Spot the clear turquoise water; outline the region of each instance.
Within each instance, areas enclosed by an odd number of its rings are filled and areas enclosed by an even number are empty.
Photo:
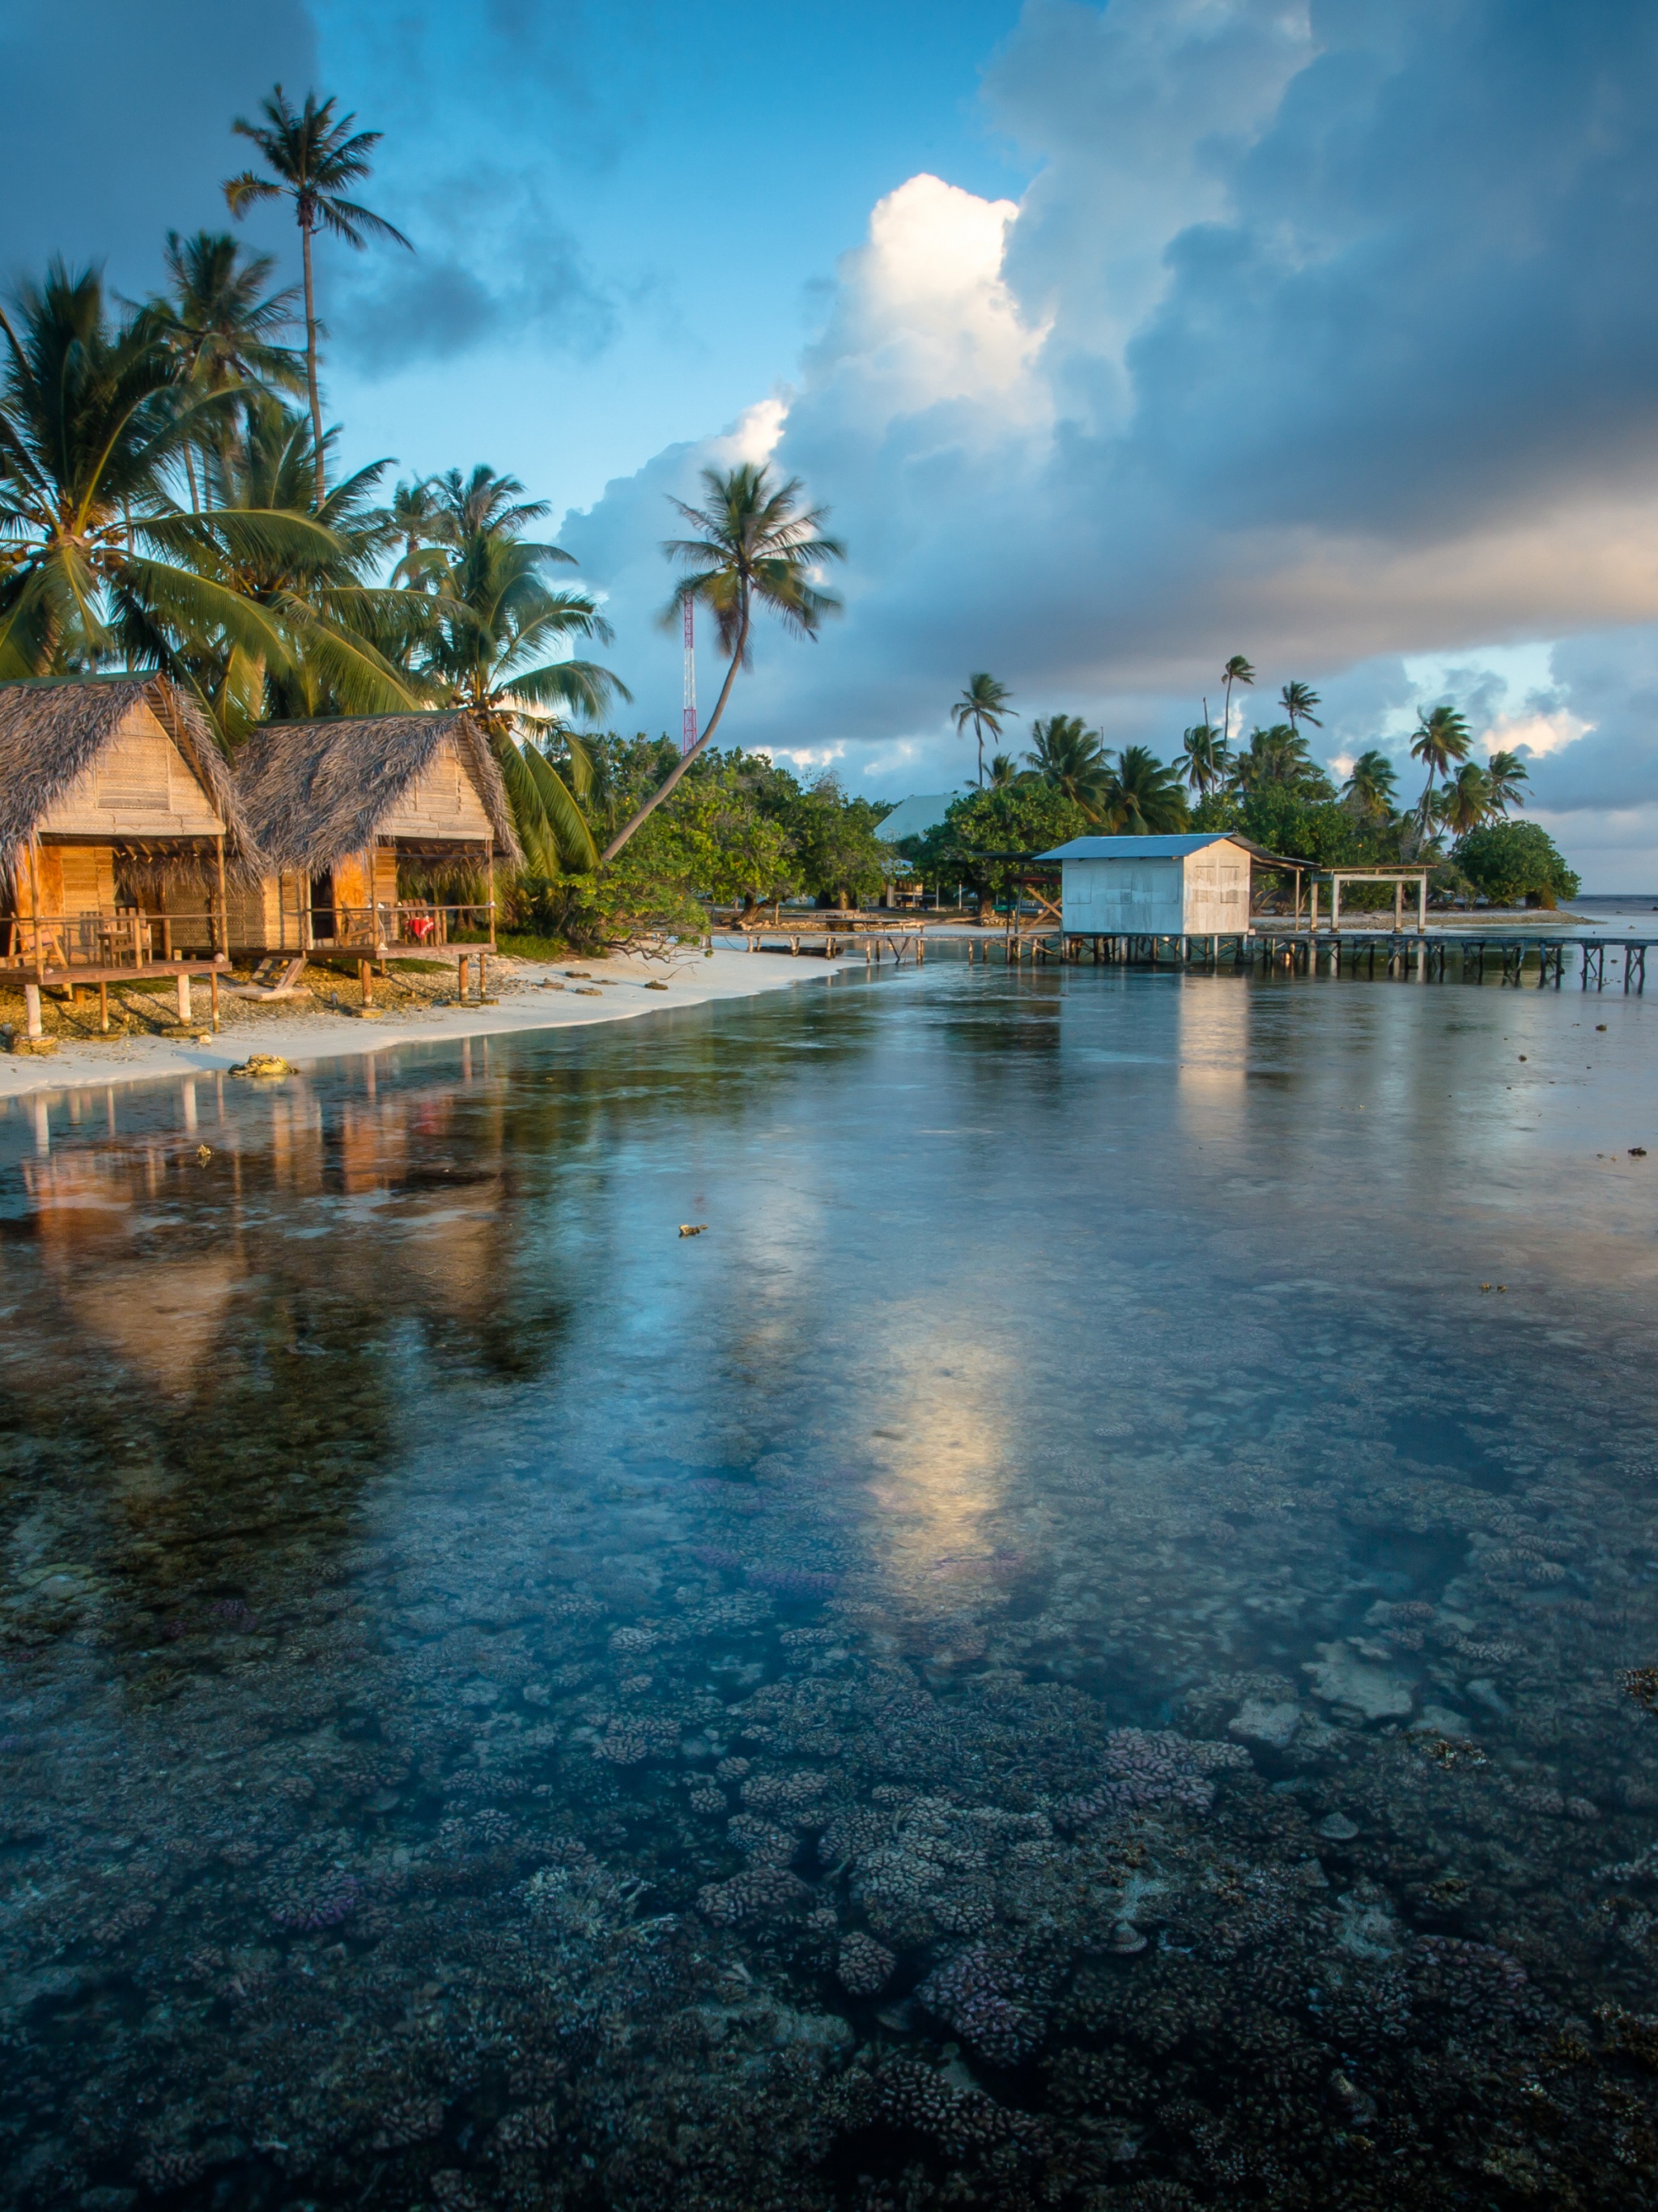
[[[1658,1531],[1653,1524],[1654,1006],[1611,994],[1068,969],[1030,976],[942,963],[570,1036],[391,1053],[264,1087],[201,1080],[23,1103],[0,1122],[4,1711],[0,1712],[0,2152],[11,2200],[30,2206],[1029,2206],[1649,2204],[1657,2192],[1658,1721],[1619,1678],[1658,1660]]]

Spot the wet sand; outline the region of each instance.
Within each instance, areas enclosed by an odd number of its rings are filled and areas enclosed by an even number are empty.
[[[549,963],[498,957],[490,962],[491,1004],[399,1006],[398,987],[375,984],[383,1001],[377,1019],[365,1019],[355,1005],[356,985],[340,977],[341,994],[354,1002],[336,1010],[312,997],[284,1004],[222,997],[223,1024],[218,1036],[208,1034],[208,992],[199,982],[194,994],[200,1030],[174,1036],[122,1034],[61,1043],[51,1055],[0,1054],[0,1099],[93,1084],[128,1083],[162,1077],[220,1073],[244,1061],[252,1052],[279,1055],[295,1066],[450,1036],[492,1036],[611,1023],[663,1010],[741,998],[809,981],[822,982],[843,968],[864,969],[863,959],[829,962],[810,956],[791,958],[716,947],[711,957],[695,951],[667,961],[624,956]]]

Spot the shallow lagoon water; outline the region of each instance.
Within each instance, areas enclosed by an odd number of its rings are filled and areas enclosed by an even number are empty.
[[[1066,969],[1031,976],[938,963],[576,1036],[404,1050],[264,1086],[203,1080],[22,1103],[0,1124],[4,1497],[0,2118],[8,2198],[29,2207],[695,2207],[1648,2205],[1658,2196],[1658,1718],[1622,1677],[1658,1662],[1653,1436],[1656,1007],[1610,994]]]

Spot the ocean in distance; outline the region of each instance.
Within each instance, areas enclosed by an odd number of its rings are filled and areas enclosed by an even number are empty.
[[[334,1064],[268,1087],[203,1079],[20,1101],[1,1118],[0,2012],[3,2202],[90,2212],[626,2207],[1183,2212],[1186,2207],[1646,2207],[1658,2197],[1658,1545],[1654,1508],[1658,1005],[1611,991],[1101,969],[987,970],[942,959],[570,1036],[445,1043]]]

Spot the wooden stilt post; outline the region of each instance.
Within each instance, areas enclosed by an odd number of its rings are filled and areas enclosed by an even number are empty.
[[[211,1028],[216,1035],[219,1028],[219,990],[220,978],[216,968],[210,975]]]
[[[39,981],[29,981],[24,987],[27,1036],[32,1039],[39,1039],[43,1034],[42,1006],[40,988]]]
[[[100,1018],[100,1032],[107,1034],[109,1027],[109,1023],[106,980],[100,980],[99,985]]]
[[[361,959],[359,964],[360,981],[362,997],[362,1004],[365,1009],[372,1006],[372,963],[367,959]]]
[[[215,838],[216,866],[218,905],[213,949],[228,956],[229,951],[229,935],[224,860],[224,839],[222,832]],[[215,987],[216,1003],[216,978]]]
[[[469,956],[464,952],[459,954],[459,997],[461,1003],[465,1004],[468,989]]]
[[[190,975],[181,969],[177,977],[177,1007],[179,1019],[182,1024],[190,1025],[192,1017]]]

